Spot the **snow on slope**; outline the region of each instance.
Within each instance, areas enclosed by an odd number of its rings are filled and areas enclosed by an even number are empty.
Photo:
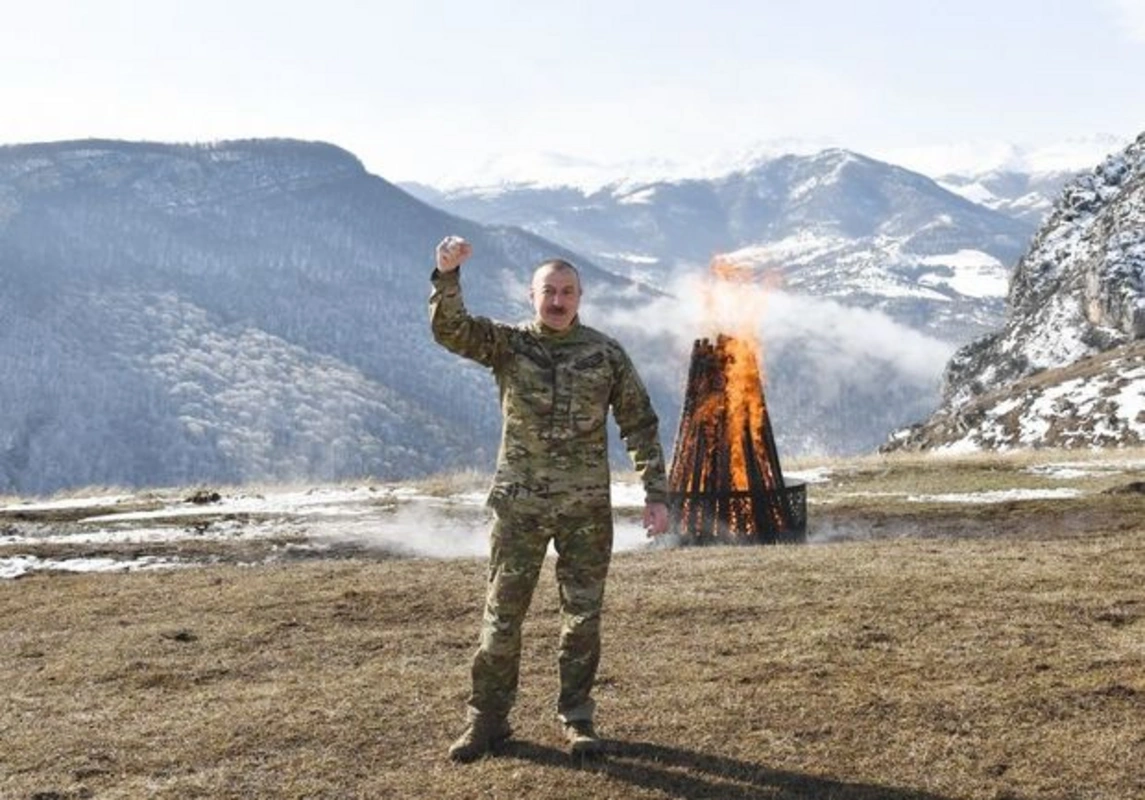
[[[939,285],[948,287],[959,294],[969,297],[1003,297],[1007,294],[1009,279],[1009,270],[1000,260],[979,250],[962,249],[954,253],[923,257],[920,262],[927,266],[946,267],[950,273],[944,276],[933,274],[924,275],[919,281],[926,285]]]
[[[897,432],[883,449],[931,450],[954,454],[988,450],[1024,449],[1045,447],[1082,449],[1145,445],[1145,340],[1092,357],[1083,358],[1066,367],[1043,371],[1033,376],[981,395],[957,407],[944,406],[925,423]]]

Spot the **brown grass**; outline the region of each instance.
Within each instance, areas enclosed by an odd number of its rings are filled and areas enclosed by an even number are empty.
[[[1145,796],[1145,507],[1140,495],[1105,495],[1072,500],[955,507],[813,505],[813,523],[861,529],[878,538],[825,545],[640,551],[616,556],[606,600],[604,657],[597,690],[599,727],[612,741],[611,753],[589,762],[566,757],[553,716],[557,621],[555,581],[547,568],[526,625],[521,694],[513,719],[516,737],[503,754],[465,767],[449,764],[444,750],[460,730],[485,574],[482,560],[353,560],[258,567],[219,566],[155,573],[37,576],[0,583],[0,796],[4,798],[589,798],[779,798],[1128,800]],[[890,461],[883,462],[891,486],[907,480]]]
[[[474,470],[465,470],[456,472],[439,474],[416,481],[411,482],[410,485],[422,492],[431,496],[448,497],[464,492],[483,491],[488,490],[492,478],[490,474]]]
[[[866,494],[874,494],[876,505],[884,506],[891,501],[886,494],[910,495],[962,494],[1017,489],[1033,490],[1067,488],[1100,493],[1140,477],[1145,460],[1145,447],[1105,451],[1022,451],[939,456],[897,452],[890,454],[849,459],[807,460],[785,465],[787,471],[824,467],[830,470],[829,483],[812,485],[809,497],[813,502],[830,503],[842,501],[857,503]],[[1068,465],[1086,471],[1088,475],[1067,480],[1036,470],[1054,465]],[[1124,464],[1139,465],[1127,474]]]

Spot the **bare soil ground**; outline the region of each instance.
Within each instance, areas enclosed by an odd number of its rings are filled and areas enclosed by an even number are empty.
[[[500,754],[463,767],[448,762],[444,751],[460,730],[486,575],[483,559],[395,559],[361,551],[339,559],[253,565],[225,563],[169,571],[80,575],[38,574],[0,583],[0,797],[44,800],[80,798],[731,798],[913,800],[1128,800],[1145,797],[1145,498],[1132,486],[1143,478],[1139,466],[1078,479],[1086,491],[1076,498],[954,504],[904,498],[902,493],[1042,487],[1026,462],[880,459],[833,464],[830,484],[810,486],[813,544],[800,546],[680,548],[617,553],[606,598],[604,656],[598,682],[598,727],[610,740],[609,753],[587,761],[566,756],[554,717],[557,602],[551,568],[546,568],[526,624],[521,693],[512,721],[516,735]]]

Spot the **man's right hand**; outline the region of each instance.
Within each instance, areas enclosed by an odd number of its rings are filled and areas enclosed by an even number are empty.
[[[437,245],[436,252],[436,260],[438,272],[447,273],[455,270],[472,254],[472,245],[464,239],[458,236],[448,236]]]

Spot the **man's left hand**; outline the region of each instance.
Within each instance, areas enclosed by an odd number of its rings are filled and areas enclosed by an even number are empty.
[[[643,523],[647,537],[654,537],[662,535],[668,531],[669,523],[669,515],[667,506],[663,503],[655,502],[646,504],[643,515]]]

